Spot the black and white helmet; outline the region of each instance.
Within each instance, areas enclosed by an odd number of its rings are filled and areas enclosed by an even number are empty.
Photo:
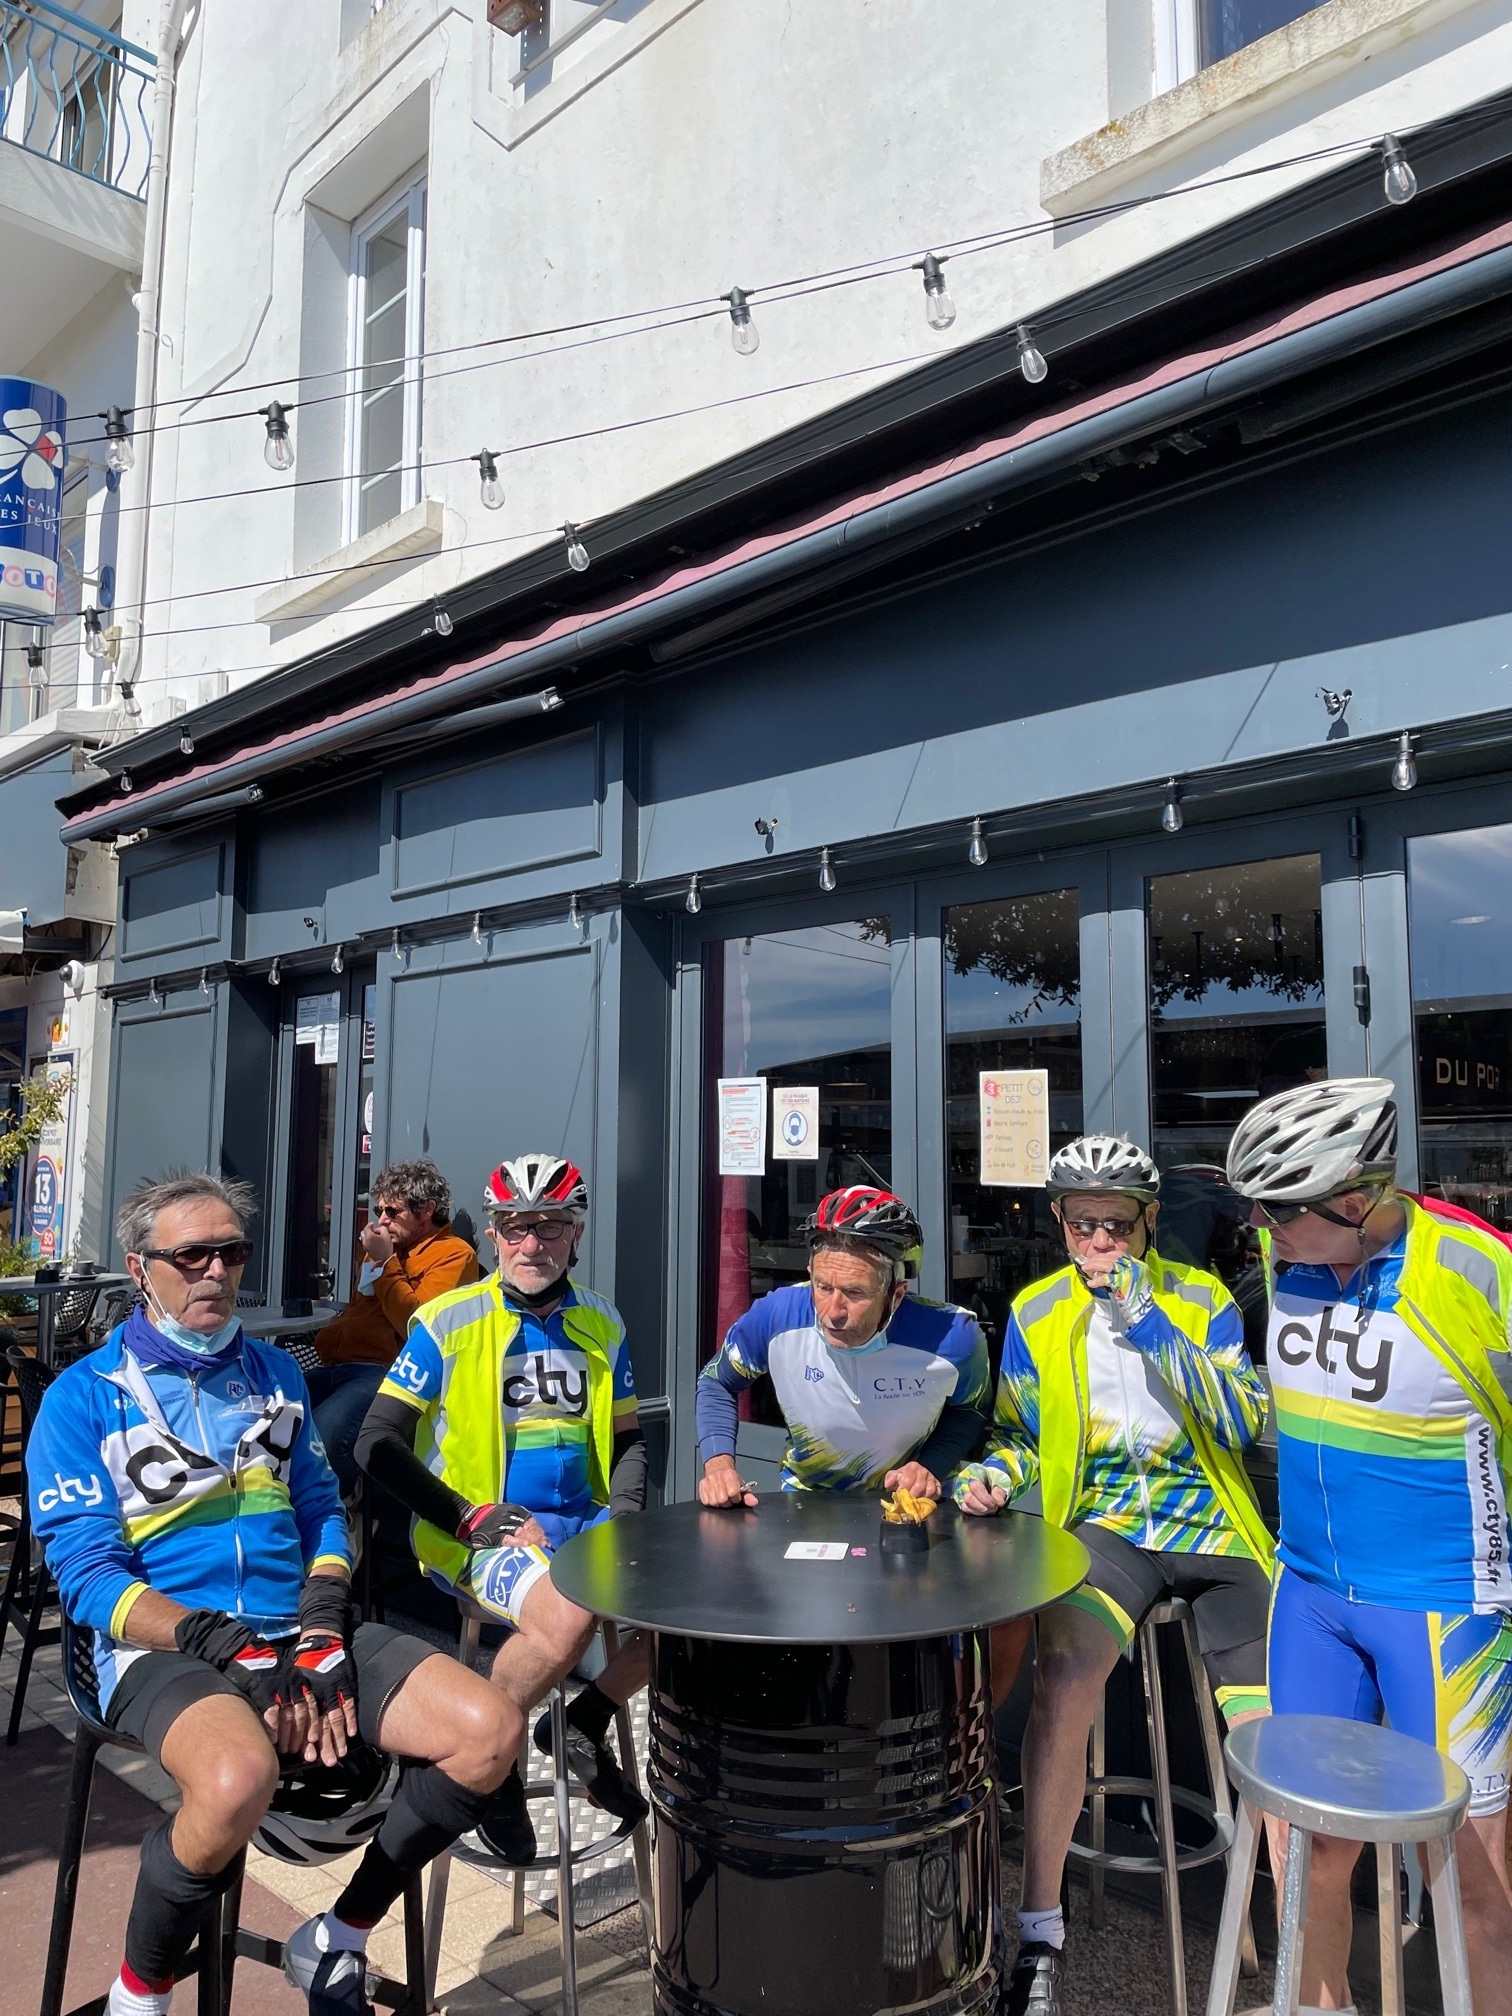
[[[1398,1124],[1393,1082],[1380,1077],[1328,1079],[1287,1090],[1253,1106],[1240,1122],[1229,1144],[1226,1169],[1229,1185],[1243,1197],[1272,1202],[1318,1201],[1357,1182],[1389,1181],[1395,1174]]]
[[[1127,1138],[1098,1134],[1083,1136],[1055,1153],[1048,1166],[1047,1181],[1050,1196],[1055,1199],[1077,1193],[1101,1193],[1127,1195],[1148,1204],[1157,1200],[1161,1176],[1149,1155]]]
[[[253,1836],[256,1847],[287,1863],[311,1866],[329,1862],[369,1842],[377,1832],[398,1787],[399,1763],[364,1744],[355,1744],[337,1766],[307,1765],[286,1773]]]

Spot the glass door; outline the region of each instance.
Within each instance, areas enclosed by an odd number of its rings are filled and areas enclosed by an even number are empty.
[[[290,989],[289,1009],[292,1014],[292,1070],[289,1111],[289,1194],[285,1254],[285,1294],[288,1299],[328,1300],[335,1291],[332,1245],[337,1128],[338,1078],[341,1051],[343,991],[339,983],[323,976]]]

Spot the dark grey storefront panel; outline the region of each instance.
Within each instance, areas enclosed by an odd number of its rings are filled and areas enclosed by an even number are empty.
[[[467,943],[416,955],[409,971],[393,971],[389,983],[384,1160],[430,1156],[452,1184],[454,1201],[481,1222],[480,1201],[487,1175],[505,1155],[544,1148],[569,1155],[595,1184],[599,1087],[597,946],[559,943],[536,954],[487,959]],[[592,1217],[582,1250],[584,1276],[592,1280],[596,1258]]]
[[[124,868],[120,899],[120,964],[127,969],[143,970],[152,963],[185,967],[196,956],[207,960],[225,955],[230,908],[226,892],[227,847],[219,842]]]
[[[157,1177],[174,1168],[215,1168],[220,1096],[217,1066],[218,998],[195,990],[167,994],[159,1006],[143,1000],[121,1005],[116,1013],[111,1070],[113,1097],[107,1159],[106,1212],[110,1221],[122,1196],[139,1179]],[[121,1259],[112,1231],[108,1256],[114,1264]]]
[[[513,751],[399,786],[392,798],[391,889],[396,897],[420,895],[534,868],[596,857],[602,850],[601,763],[598,731],[595,726],[535,747]]]
[[[245,957],[260,959],[351,939],[384,923],[380,876],[380,787],[375,779],[270,811],[247,823]]]
[[[26,909],[32,928],[56,922],[68,915],[66,876],[69,852],[58,841],[57,799],[75,785],[73,751],[66,750],[0,780],[0,909]]]

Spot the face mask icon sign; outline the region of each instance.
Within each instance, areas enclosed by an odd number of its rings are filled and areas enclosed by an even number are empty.
[[[809,1131],[809,1122],[807,1114],[800,1109],[794,1108],[787,1111],[782,1118],[781,1127],[783,1139],[790,1148],[799,1148],[805,1144]]]

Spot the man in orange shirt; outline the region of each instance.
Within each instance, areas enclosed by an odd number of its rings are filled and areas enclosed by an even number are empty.
[[[445,1177],[434,1163],[425,1159],[389,1165],[372,1181],[369,1221],[359,1235],[364,1256],[356,1288],[344,1311],[317,1334],[313,1342],[322,1366],[306,1374],[317,1425],[344,1493],[350,1495],[359,1475],[353,1452],[366,1412],[406,1336],[413,1312],[443,1293],[478,1279],[480,1270],[473,1247],[449,1231],[451,1194]]]

